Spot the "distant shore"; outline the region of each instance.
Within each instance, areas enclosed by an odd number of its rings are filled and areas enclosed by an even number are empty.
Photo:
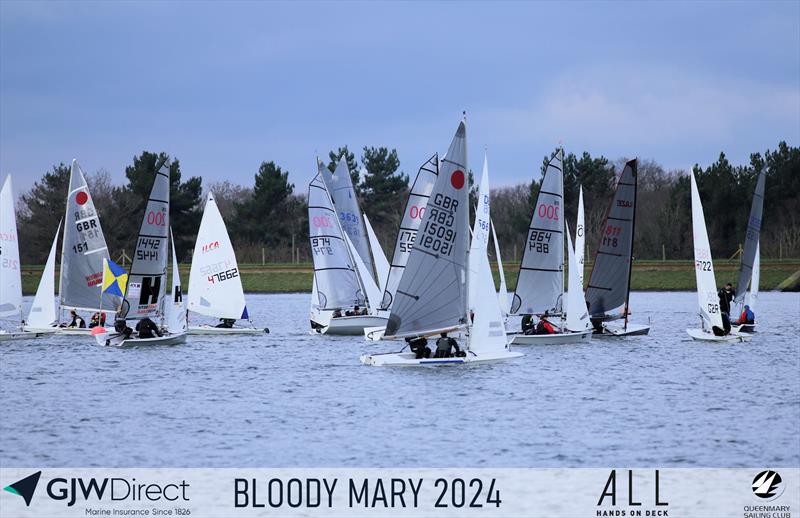
[[[249,293],[277,293],[310,292],[312,281],[313,266],[309,263],[298,264],[241,264],[240,269],[244,290]],[[632,277],[632,291],[686,291],[695,289],[693,262],[684,260],[672,261],[645,260],[635,262]],[[761,274],[760,287],[763,291],[773,290],[790,277],[800,272],[800,259],[763,260],[761,264]],[[714,264],[717,282],[721,285],[727,282],[737,283],[739,262],[730,260],[715,260]],[[34,295],[43,269],[42,265],[23,266],[22,274],[24,295]],[[504,263],[504,269],[509,292],[515,287],[519,263]],[[189,264],[180,267],[183,286],[188,287]],[[586,266],[585,279],[587,285],[592,266],[589,262]],[[800,286],[796,279],[790,283],[789,289],[798,290]],[[496,283],[498,281],[496,264],[492,263]]]

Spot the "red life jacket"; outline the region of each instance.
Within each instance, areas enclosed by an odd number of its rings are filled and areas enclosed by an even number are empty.
[[[543,326],[549,335],[550,334],[555,334],[556,330],[554,328],[550,323],[546,321],[542,321]]]

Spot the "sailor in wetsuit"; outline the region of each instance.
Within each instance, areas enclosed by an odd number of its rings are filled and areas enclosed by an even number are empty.
[[[455,339],[448,337],[446,332],[441,334],[439,339],[437,339],[437,346],[435,354],[435,358],[447,358],[455,356],[458,357],[462,357],[466,355],[460,349]],[[453,354],[453,349],[455,350],[455,354]]]
[[[527,314],[522,317],[521,327],[523,334],[528,335],[535,334],[535,325],[533,321],[533,315]]]
[[[217,328],[222,328],[229,329],[234,327],[235,319],[224,318],[220,318],[220,323],[215,326]]]
[[[416,359],[430,358],[431,352],[430,348],[427,345],[427,339],[424,337],[417,337],[415,338],[406,338],[407,343],[409,344],[410,350],[414,353]]]
[[[136,326],[136,330],[138,334],[138,338],[153,338],[156,336],[161,337],[162,334],[158,327],[152,320],[148,318],[144,318],[138,322]]]

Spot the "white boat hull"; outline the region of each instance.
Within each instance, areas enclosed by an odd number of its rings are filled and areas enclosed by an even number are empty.
[[[3,342],[15,340],[30,340],[38,338],[44,336],[43,333],[26,332],[14,331],[12,332],[0,331],[0,342]]]
[[[748,342],[752,340],[752,336],[745,334],[740,334],[733,332],[730,334],[722,336],[717,336],[710,332],[700,329],[694,328],[696,329],[686,329],[687,334],[694,340],[700,341],[719,342],[731,343],[742,342]]]
[[[751,324],[732,325],[732,330],[738,333],[755,333],[755,323]]]
[[[341,335],[354,335],[356,336],[363,335],[366,328],[385,327],[389,318],[379,316],[367,315],[360,315],[358,316],[346,316],[331,318],[329,322],[321,327],[312,331],[316,334]]]
[[[92,328],[73,328],[52,326],[48,327],[40,327],[24,326],[23,329],[26,332],[42,334],[54,334],[74,336],[86,336],[91,334]]]
[[[409,352],[403,352],[372,354],[365,354],[360,357],[361,363],[368,366],[385,367],[424,367],[453,366],[484,363],[489,363],[507,360],[523,356],[521,353],[506,351],[495,353],[477,355],[469,350],[465,357],[438,358],[429,358],[417,359],[415,353]]]
[[[241,328],[237,327],[229,328],[219,328],[211,326],[190,326],[188,329],[187,334],[192,335],[212,335],[217,336],[240,335],[261,335],[270,333],[268,328]]]
[[[623,327],[608,326],[604,324],[602,333],[595,332],[594,337],[612,337],[635,336],[649,335],[650,325],[628,324],[627,328]]]
[[[593,330],[587,330],[578,332],[568,332],[552,334],[533,335],[515,334],[509,344],[518,346],[535,345],[557,345],[579,343],[591,341]]]
[[[105,346],[110,346],[123,348],[128,347],[167,345],[175,345],[183,343],[186,341],[186,333],[180,333],[182,334],[166,335],[160,337],[146,338],[137,338],[133,337],[128,339],[120,339],[120,337],[110,338],[105,341]]]

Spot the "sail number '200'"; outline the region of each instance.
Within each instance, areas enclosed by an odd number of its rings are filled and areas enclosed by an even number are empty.
[[[149,224],[157,226],[166,226],[166,216],[165,212],[161,211],[148,211],[146,222]]]
[[[541,218],[558,221],[559,219],[559,207],[555,205],[543,204],[537,208],[539,218]]]

